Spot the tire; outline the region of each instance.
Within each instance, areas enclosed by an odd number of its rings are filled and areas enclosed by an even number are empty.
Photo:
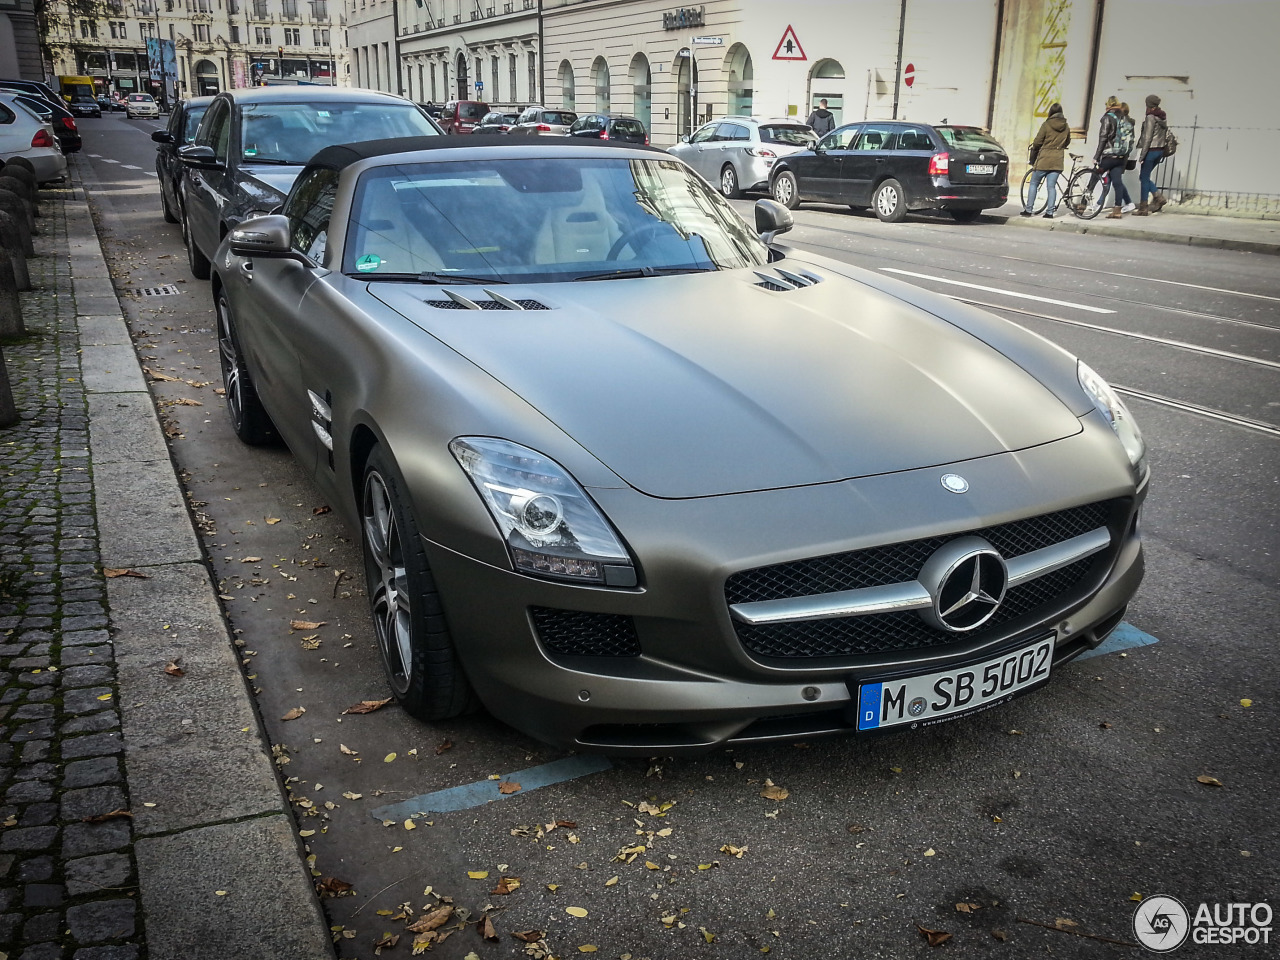
[[[872,206],[877,216],[882,222],[895,223],[901,222],[905,217],[906,211],[905,195],[899,182],[893,179],[887,179],[876,188],[872,200]]]
[[[737,199],[742,195],[736,172],[732,164],[725,164],[720,173],[720,192],[727,199]]]
[[[169,204],[163,185],[160,185],[160,196],[162,204],[162,214],[165,222],[172,224],[176,224],[180,222],[179,218],[173,212]]]
[[[228,413],[236,436],[247,445],[259,446],[276,443],[278,435],[270,416],[262,405],[243,359],[235,332],[235,325],[224,290],[219,290],[216,303],[217,336],[225,399]]]
[[[189,228],[185,226],[184,218],[184,238],[186,245],[190,270],[195,278],[201,280],[209,280],[211,273],[211,265],[209,259],[202,254],[197,248]]]
[[[771,185],[770,190],[773,199],[789,209],[795,210],[800,205],[798,185],[795,175],[789,170],[783,170],[776,175]]]
[[[1070,210],[1079,218],[1089,220],[1095,218],[1102,210],[1102,194],[1104,183],[1100,176],[1092,191],[1088,189],[1089,180],[1098,172],[1092,169],[1083,169],[1076,173],[1069,182],[1066,198]]]
[[[360,497],[361,535],[371,613],[386,678],[395,698],[411,716],[427,721],[443,720],[465,713],[474,705],[474,695],[457,659],[440,600],[402,478],[393,461],[381,446],[375,446],[366,462]]]
[[[972,223],[977,221],[982,211],[979,209],[954,209],[948,211],[956,222],[964,224]]]
[[[1043,213],[1047,207],[1048,189],[1047,178],[1041,183],[1041,187],[1037,192],[1035,206],[1031,213],[1038,215]],[[1021,188],[1021,199],[1022,209],[1026,210],[1030,187],[1030,183],[1034,170],[1028,170],[1022,181]]]

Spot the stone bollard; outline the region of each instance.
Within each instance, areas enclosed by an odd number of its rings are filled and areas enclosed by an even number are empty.
[[[35,171],[35,166],[28,158],[20,156],[15,156],[5,161],[6,164],[12,164],[20,166],[27,170],[34,175]]]
[[[2,348],[0,351],[0,428],[11,426],[19,421],[19,417],[13,397],[6,364],[4,360]]]
[[[19,337],[25,335],[26,331],[22,316],[20,302],[11,263],[7,258],[0,258],[0,338]]]
[[[0,209],[0,258],[7,257],[11,262],[18,291],[32,290],[30,275],[20,233],[15,219],[9,214]]]
[[[22,181],[12,177],[0,176],[0,191],[8,191],[17,195],[26,204],[28,225],[33,236],[39,233],[35,220],[37,204],[32,196],[27,184]]]
[[[36,216],[42,216],[39,207],[39,186],[33,173],[18,165],[9,163],[5,163],[0,169],[0,177],[11,177],[20,181],[28,186],[28,196],[37,206],[35,212]]]
[[[28,223],[27,208],[22,198],[9,191],[0,190],[0,210],[8,214],[12,218],[15,232],[24,255],[29,257],[34,255],[34,245]]]

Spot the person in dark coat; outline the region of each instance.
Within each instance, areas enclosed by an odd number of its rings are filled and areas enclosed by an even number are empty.
[[[1138,142],[1136,152],[1141,159],[1140,183],[1141,187],[1141,200],[1135,215],[1146,216],[1161,209],[1167,201],[1158,191],[1152,177],[1153,168],[1164,158],[1167,142],[1167,115],[1160,106],[1162,98],[1153,94],[1146,97],[1146,112]]]
[[[1057,187],[1059,175],[1064,170],[1066,149],[1071,139],[1069,125],[1065,119],[1061,105],[1055,102],[1049,108],[1047,117],[1038,131],[1032,144],[1033,160],[1033,171],[1028,192],[1027,205],[1020,215],[1024,217],[1032,216],[1039,185],[1044,179],[1048,179],[1048,201],[1044,217],[1053,219],[1057,203]]]
[[[809,116],[806,122],[820,138],[835,128],[834,114],[828,110],[828,101],[824,98],[819,100],[819,106]]]

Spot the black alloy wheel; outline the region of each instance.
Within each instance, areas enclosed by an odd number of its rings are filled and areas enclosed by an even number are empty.
[[[271,418],[261,403],[244,363],[235,335],[234,324],[225,289],[218,292],[216,310],[218,345],[226,406],[236,436],[247,445],[266,445],[276,442],[277,433]]]
[[[183,224],[183,237],[185,242],[190,270],[195,278],[201,280],[209,280],[211,275],[211,265],[209,259],[202,254],[196,246],[184,212],[182,220]]]
[[[376,637],[387,680],[396,699],[409,714],[427,722],[458,716],[474,707],[474,695],[458,661],[435,583],[398,469],[380,445],[370,452],[365,468],[360,503],[360,521],[368,593]]]

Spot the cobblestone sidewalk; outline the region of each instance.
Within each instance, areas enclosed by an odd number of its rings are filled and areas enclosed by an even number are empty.
[[[109,638],[106,581],[101,570],[89,454],[87,409],[67,239],[66,206],[85,203],[79,190],[42,190],[43,216],[30,269],[33,290],[20,295],[28,336],[3,348],[21,423],[0,432],[0,725],[0,791],[0,955],[15,960],[134,960],[144,954],[126,784],[113,648]]]

